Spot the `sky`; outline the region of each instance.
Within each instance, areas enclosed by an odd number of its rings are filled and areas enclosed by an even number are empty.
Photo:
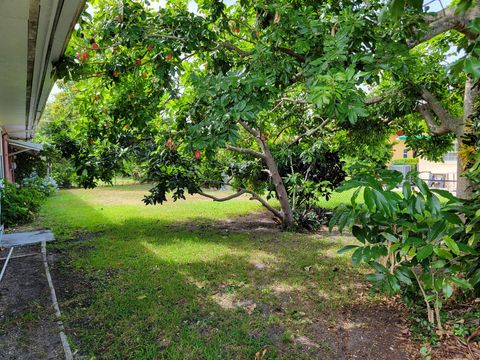
[[[451,0],[424,0],[424,7],[428,6],[430,12],[437,12],[448,6],[451,2]],[[151,3],[151,7],[157,9],[161,7],[165,7],[167,0],[152,0]],[[61,91],[55,83],[47,101],[50,102],[54,100],[55,95]],[[189,0],[188,8],[192,12],[197,13],[198,8],[196,2],[193,0]],[[222,0],[227,5],[231,5],[237,2],[235,0]]]

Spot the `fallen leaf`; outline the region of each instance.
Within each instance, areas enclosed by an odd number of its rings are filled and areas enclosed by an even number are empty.
[[[264,349],[260,351],[255,354],[255,360],[262,360],[265,356],[267,352],[267,348],[264,348]]]

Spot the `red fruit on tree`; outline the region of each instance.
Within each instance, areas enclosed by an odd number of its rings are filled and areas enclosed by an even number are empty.
[[[142,63],[142,62],[141,58],[137,58],[135,61],[136,65],[141,65]]]
[[[167,58],[168,61],[170,61],[174,58],[173,57],[172,53],[168,53]]]
[[[201,157],[201,152],[199,150],[195,150],[194,155],[197,160],[199,160]]]
[[[81,55],[81,60],[83,61],[87,60],[89,56],[88,52],[84,51]]]
[[[92,44],[92,49],[94,50],[98,50],[99,49],[99,45],[95,42],[93,43]]]

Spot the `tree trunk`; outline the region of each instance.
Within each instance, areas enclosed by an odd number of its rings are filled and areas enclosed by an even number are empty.
[[[456,137],[460,151],[462,148],[464,135],[472,129],[468,125],[475,112],[475,99],[478,94],[478,89],[475,85],[473,79],[468,76],[465,86],[463,110],[463,115],[462,119],[455,130]],[[464,175],[466,165],[462,156],[458,155],[457,158],[457,197],[464,199],[471,199],[473,194],[473,183],[467,178]]]
[[[282,210],[283,220],[282,218],[284,228],[291,228],[294,224],[293,213],[290,204],[288,194],[280,174],[276,163],[265,141],[260,138],[257,140],[260,146],[265,157],[264,159],[269,171],[276,190],[277,196]]]

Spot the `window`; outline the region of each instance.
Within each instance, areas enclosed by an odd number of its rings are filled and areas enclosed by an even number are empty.
[[[455,143],[454,149],[446,154],[445,154],[443,158],[444,162],[453,162],[457,161],[457,157],[458,147],[457,143]]]
[[[403,152],[403,158],[408,158],[408,149],[404,149]]]

